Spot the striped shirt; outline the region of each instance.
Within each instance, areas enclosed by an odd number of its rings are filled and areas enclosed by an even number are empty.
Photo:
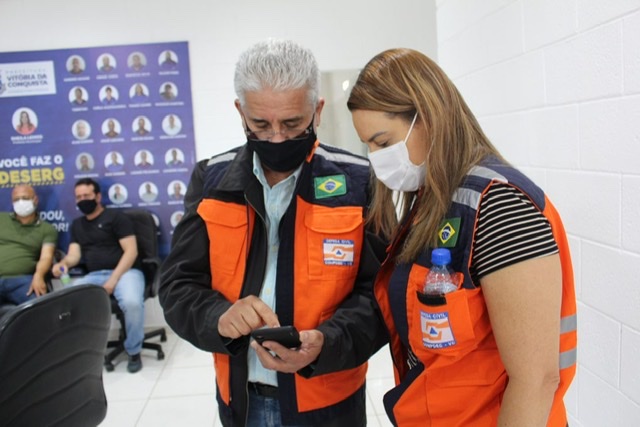
[[[559,251],[552,232],[551,225],[543,214],[537,209],[526,195],[516,188],[502,183],[493,183],[482,199],[479,208],[476,232],[470,271],[473,282],[479,285],[479,279],[491,273],[516,263],[553,254]]]

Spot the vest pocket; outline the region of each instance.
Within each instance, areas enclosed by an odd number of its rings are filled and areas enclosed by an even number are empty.
[[[297,247],[296,251],[306,249],[307,253],[309,278],[313,280],[349,280],[354,279],[357,273],[363,235],[363,224],[362,209],[353,207],[337,208],[328,208],[320,206],[313,206],[306,214],[304,221],[307,241],[305,247]]]
[[[507,376],[504,367],[496,350],[479,350],[468,354],[459,362],[441,369],[427,369],[426,376],[426,391],[428,411],[431,418],[436,424],[449,425],[482,426],[496,425],[503,393],[506,386]],[[456,402],[466,402],[461,406],[451,404],[453,395]]]
[[[475,292],[462,289],[442,295],[434,296],[423,295],[422,290],[428,269],[414,263],[410,274],[407,290],[408,336],[411,347],[415,355],[427,366],[447,365],[458,360],[477,346],[468,300],[469,293]]]
[[[211,199],[204,199],[198,207],[198,213],[205,222],[210,243],[210,262],[212,274],[235,274],[237,269],[238,261],[246,249],[247,233],[247,212],[245,206],[222,202]]]

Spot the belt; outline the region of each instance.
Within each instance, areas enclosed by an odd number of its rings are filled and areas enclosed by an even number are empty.
[[[276,399],[278,398],[278,388],[274,386],[264,384],[260,383],[250,382],[248,384],[248,389],[250,392],[252,391],[256,394],[264,397]]]

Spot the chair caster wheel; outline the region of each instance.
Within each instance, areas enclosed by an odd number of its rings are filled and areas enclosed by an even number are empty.
[[[113,372],[114,370],[114,366],[113,364],[109,362],[105,362],[104,366],[106,371],[109,372]]]
[[[163,351],[159,351],[157,356],[157,360],[164,360],[165,356],[164,352]]]
[[[161,335],[160,340],[161,342],[165,342],[167,341],[167,337],[166,333],[163,332]]]

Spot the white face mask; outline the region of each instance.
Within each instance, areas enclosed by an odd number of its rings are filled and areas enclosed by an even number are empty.
[[[426,174],[426,167],[424,161],[421,165],[416,165],[411,162],[406,144],[417,118],[417,112],[414,117],[409,130],[405,139],[395,144],[373,152],[369,152],[368,156],[377,178],[392,190],[407,192],[417,191],[423,185]]]
[[[33,200],[20,199],[13,203],[13,207],[16,214],[21,217],[26,217],[34,213],[35,209],[35,205]]]

